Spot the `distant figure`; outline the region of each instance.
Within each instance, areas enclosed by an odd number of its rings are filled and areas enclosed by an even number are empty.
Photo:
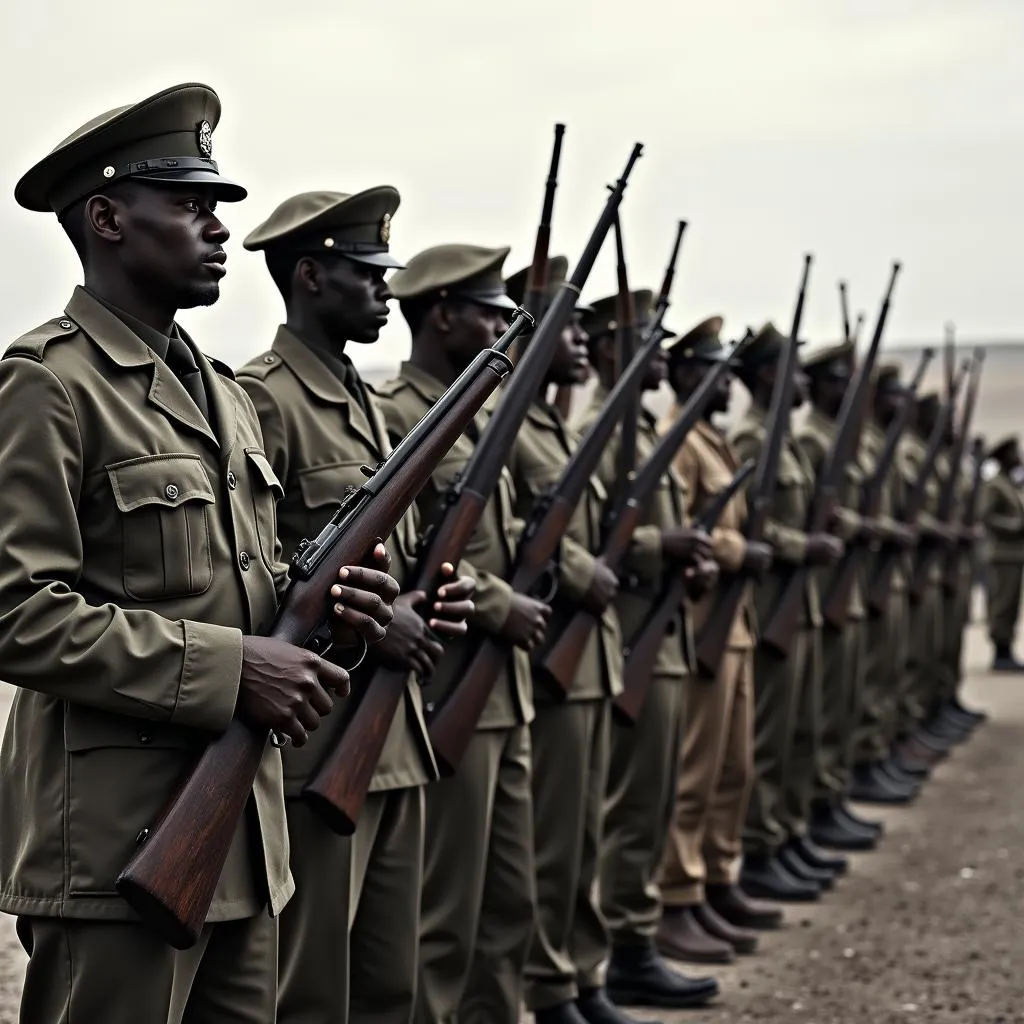
[[[989,451],[989,457],[998,463],[998,473],[985,483],[982,500],[982,520],[989,539],[989,568],[987,588],[987,603],[990,637],[994,646],[993,671],[1024,671],[1024,663],[1018,662],[1011,651],[1021,605],[1022,581],[1024,577],[1024,498],[1015,480],[1023,465],[1018,439],[1014,436],[1001,440]]]

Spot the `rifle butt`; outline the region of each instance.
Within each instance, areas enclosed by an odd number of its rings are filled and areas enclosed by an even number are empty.
[[[654,642],[652,638],[642,635],[638,640],[637,645],[624,651],[623,682],[623,691],[613,700],[613,713],[621,725],[635,725],[647,696],[653,676],[653,670],[659,644]]]
[[[546,676],[553,683],[558,695],[567,696],[571,689],[578,667],[591,634],[598,620],[589,612],[580,610],[573,617],[565,629],[543,659],[542,666]]]
[[[442,777],[449,777],[454,774],[460,764],[508,654],[507,650],[494,639],[486,641],[478,650],[467,670],[453,690],[431,717],[428,726],[428,736]]]
[[[116,881],[115,888],[132,909],[172,947],[181,950],[193,947],[200,936],[239,821],[251,793],[270,734],[258,733],[236,718],[218,739],[209,744],[197,764],[153,828],[145,833],[136,851]]]
[[[712,678],[717,677],[718,668],[728,646],[728,642],[736,616],[739,612],[746,586],[746,581],[740,578],[731,582],[701,628],[696,639],[696,658],[700,671]]]
[[[799,569],[790,576],[783,590],[772,618],[761,635],[760,642],[780,657],[787,657],[791,650],[794,636],[798,628],[803,600],[806,575],[804,569]]]
[[[853,551],[848,554],[842,562],[822,605],[822,613],[825,623],[835,631],[841,631],[847,623],[850,602],[859,562],[859,552]]]
[[[347,836],[354,832],[393,720],[406,689],[408,673],[402,670],[381,669],[372,678],[339,738],[303,787],[302,797],[313,812],[336,834]]]

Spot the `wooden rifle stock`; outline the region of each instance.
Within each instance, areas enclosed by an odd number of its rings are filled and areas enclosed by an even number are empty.
[[[221,737],[212,741],[117,879],[116,889],[129,905],[172,946],[181,950],[195,945],[204,924],[234,835],[248,801],[271,734],[235,718]],[[390,534],[436,467],[511,367],[507,349],[531,318],[519,309],[513,323],[494,348],[483,352],[359,489],[346,498],[336,514],[313,541],[301,544],[292,559],[292,583],[269,635],[299,646],[319,646],[320,635],[329,621],[329,592],[342,566],[363,562],[379,537]]]
[[[627,552],[643,506],[655,489],[690,430],[700,418],[715,392],[719,378],[728,370],[730,363],[727,359],[713,366],[684,405],[679,417],[659,440],[651,454],[633,478],[618,508],[609,519],[610,523],[599,556],[613,571],[617,571]],[[579,608],[545,656],[542,667],[546,675],[557,687],[559,692],[567,695],[572,685],[578,665],[590,636],[600,617],[587,609]]]
[[[686,577],[682,567],[675,567],[646,618],[624,647],[623,692],[614,699],[613,710],[624,724],[634,724],[645,702],[653,676],[653,670],[667,631],[681,609],[686,593]],[[737,472],[730,483],[694,521],[694,525],[709,533],[714,529],[729,503],[744,484],[756,465],[755,460],[748,460]]]
[[[865,401],[869,391],[871,376],[890,309],[893,290],[901,265],[895,261],[868,351],[856,370],[855,378],[845,391],[837,419],[837,426],[818,480],[805,528],[807,534],[821,533],[826,529],[834,514],[846,465],[856,454]],[[783,587],[773,615],[762,632],[761,641],[781,656],[788,656],[799,625],[806,587],[811,568],[805,564],[794,569]],[[850,595],[847,590],[846,603],[840,610],[844,623]]]
[[[884,448],[875,470],[865,485],[862,506],[862,514],[869,519],[877,519],[880,514],[885,481],[894,460],[899,441],[907,424],[912,398],[920,386],[934,353],[934,349],[926,348],[922,352],[919,363],[908,389],[911,399],[906,402],[887,430]],[[865,546],[860,544],[849,547],[822,602],[822,614],[827,626],[839,631],[845,625],[852,591]]]
[[[787,347],[776,373],[766,424],[766,442],[763,447],[758,462],[746,532],[747,541],[762,541],[777,477],[783,441],[788,430],[793,400],[798,360],[797,348],[812,258],[808,253],[805,257],[800,286]],[[732,576],[721,592],[720,598],[703,625],[696,641],[696,657],[701,670],[714,677],[728,642],[733,623],[748,590],[748,578],[741,573]]]

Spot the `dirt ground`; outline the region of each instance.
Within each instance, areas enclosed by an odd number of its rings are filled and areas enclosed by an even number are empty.
[[[1024,887],[1024,678],[990,676],[981,671],[989,651],[978,627],[972,627],[968,648],[969,679],[964,701],[991,713],[990,722],[941,766],[915,806],[875,815],[886,820],[888,836],[878,851],[854,857],[851,874],[821,905],[787,911],[787,928],[764,939],[760,953],[718,973],[724,991],[718,1004],[701,1012],[662,1016],[663,1021],[782,1024],[1007,1024],[1024,1021],[1024,927],[1019,923]],[[15,1024],[25,958],[15,939],[11,919],[0,919],[0,1024]]]

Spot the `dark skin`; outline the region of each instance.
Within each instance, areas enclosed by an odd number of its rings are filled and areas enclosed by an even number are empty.
[[[833,565],[843,556],[845,548],[841,540],[827,532],[808,533],[805,550],[805,562],[810,565]],[[774,363],[769,363],[758,368],[752,378],[745,382],[755,404],[765,409],[769,408],[776,372]],[[799,408],[808,398],[808,378],[801,370],[796,375],[794,393],[793,408]]]
[[[373,344],[387,320],[391,293],[384,278],[386,269],[352,260],[340,255],[302,257],[295,262],[286,307],[286,326],[313,348],[340,358],[347,343]],[[467,628],[466,620],[473,612],[472,596],[476,583],[469,577],[456,577],[454,567],[448,562],[442,568],[442,575],[453,581],[440,586],[431,601],[430,614],[426,619],[416,610],[429,601],[424,591],[403,592],[394,602],[394,618],[385,636],[372,650],[375,660],[384,665],[411,669],[422,679],[428,679],[443,653],[443,639],[465,635]]]
[[[669,369],[669,382],[679,402],[684,404],[715,366],[714,362],[693,361],[673,364]],[[773,551],[770,545],[761,541],[747,541],[742,572],[758,580],[763,579],[773,561]],[[703,420],[710,425],[713,415],[728,413],[732,395],[732,375],[728,371],[719,378],[714,394],[705,410]]]
[[[713,560],[710,537],[704,530],[683,526],[677,526],[661,530],[662,551],[670,558],[685,564],[684,574],[692,587],[693,596],[700,596],[712,587],[717,579],[717,564]],[[610,333],[601,337],[591,348],[595,369],[605,388],[611,390],[616,378],[616,338]],[[641,379],[641,390],[645,392],[658,390],[667,377],[668,366],[665,354],[660,348],[651,354]]]
[[[219,282],[226,272],[224,246],[230,234],[217,215],[216,186],[181,183],[169,186],[126,181],[75,206],[69,214],[76,221],[68,226],[82,260],[85,284],[94,293],[162,333],[170,334],[178,310],[213,304],[219,297]],[[301,746],[333,705],[333,694],[346,695],[350,689],[347,671],[308,651],[270,637],[247,636],[243,637],[241,670],[236,709],[238,716],[257,728],[274,730]],[[331,626],[336,645],[350,645],[361,636],[368,644],[380,641],[393,617],[392,607],[398,591],[383,544],[374,550],[372,567],[344,567],[331,591],[334,601]]]
[[[577,313],[561,332],[545,379],[539,393],[538,400],[545,405],[548,388],[552,385],[569,387],[586,382],[589,376],[589,363],[587,349],[589,337],[583,328]],[[594,574],[582,603],[585,609],[599,616],[613,602],[618,590],[618,575],[598,556],[594,562]]]
[[[432,376],[445,386],[450,386],[478,353],[492,346],[508,328],[507,310],[470,302],[441,301],[432,306],[424,315],[412,341],[410,363]],[[527,651],[543,642],[551,612],[550,606],[526,594],[513,592],[510,609],[498,635]]]

